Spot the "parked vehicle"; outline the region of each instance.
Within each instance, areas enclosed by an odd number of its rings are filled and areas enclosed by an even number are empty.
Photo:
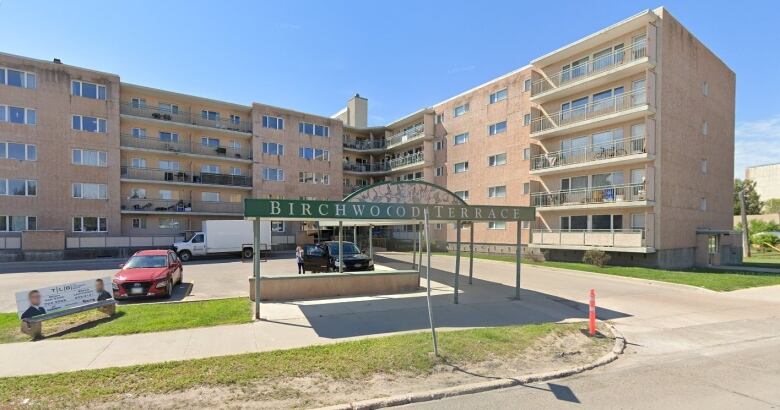
[[[182,264],[176,253],[171,250],[145,250],[134,253],[115,275],[112,281],[112,286],[115,299],[123,299],[131,297],[171,297],[174,285],[183,282],[183,269]]]
[[[328,241],[317,244],[304,246],[304,270],[314,272],[326,272],[339,270],[339,245],[338,241]],[[342,242],[344,265],[343,271],[369,271],[374,270],[374,264],[372,259],[361,251],[353,242]]]
[[[208,220],[202,222],[202,231],[194,233],[188,241],[174,243],[173,248],[183,262],[189,261],[194,256],[200,256],[229,253],[241,253],[244,258],[252,258],[254,251],[253,222],[244,220]],[[261,250],[270,250],[271,236],[271,226],[270,221],[261,221]]]

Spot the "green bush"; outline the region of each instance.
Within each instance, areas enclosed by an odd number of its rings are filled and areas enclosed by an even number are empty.
[[[773,234],[768,232],[758,232],[760,233],[753,234],[750,239],[752,244],[759,247],[760,249],[765,250],[773,249],[775,247],[780,243],[780,238]]]
[[[611,259],[610,255],[603,251],[595,250],[589,250],[584,253],[582,261],[587,264],[596,265],[594,266],[602,267],[606,265],[609,261]]]

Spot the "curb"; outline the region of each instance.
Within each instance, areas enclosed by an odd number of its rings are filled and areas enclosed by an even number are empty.
[[[429,401],[511,387],[519,385],[566,377],[587,371],[607,364],[617,359],[619,355],[623,353],[626,344],[624,336],[613,326],[606,322],[602,322],[612,333],[615,341],[611,352],[588,364],[564,370],[542,373],[524,375],[514,378],[506,378],[485,382],[475,383],[428,391],[359,401],[319,408],[315,410],[367,410],[398,406]]]

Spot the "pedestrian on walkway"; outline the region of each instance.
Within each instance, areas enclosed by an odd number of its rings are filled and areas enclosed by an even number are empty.
[[[298,274],[305,274],[304,265],[304,252],[302,247],[301,246],[297,246],[296,251],[296,260],[298,268]]]

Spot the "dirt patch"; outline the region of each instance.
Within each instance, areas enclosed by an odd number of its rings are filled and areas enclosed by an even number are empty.
[[[315,374],[305,377],[286,378],[225,387],[202,387],[162,394],[137,396],[127,395],[109,403],[91,403],[89,408],[113,409],[118,408],[180,409],[191,408],[269,409],[290,408],[310,408],[368,399],[449,387],[464,384],[488,381],[493,379],[517,377],[521,375],[567,369],[592,362],[611,350],[614,342],[611,337],[589,338],[580,329],[570,328],[562,332],[553,332],[535,341],[529,346],[509,356],[493,357],[478,362],[460,363],[448,363],[446,358],[429,373],[422,375],[408,373],[376,374],[369,378],[350,378],[337,380]],[[602,334],[610,335],[609,329],[599,328]]]

